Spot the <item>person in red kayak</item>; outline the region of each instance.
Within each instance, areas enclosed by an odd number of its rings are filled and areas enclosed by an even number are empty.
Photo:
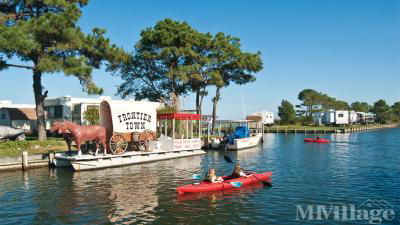
[[[248,175],[244,173],[241,168],[240,164],[236,164],[233,172],[231,176],[229,177],[232,179],[243,177],[245,177]]]
[[[319,140],[321,138],[318,136],[314,139]]]
[[[220,177],[218,177],[217,178],[216,173],[215,169],[211,168],[210,168],[208,172],[207,176],[205,180],[206,181],[213,183],[225,181]]]

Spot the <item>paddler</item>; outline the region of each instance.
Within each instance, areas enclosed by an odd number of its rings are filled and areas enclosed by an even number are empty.
[[[233,172],[231,176],[229,177],[232,179],[243,177],[245,177],[248,175],[244,173],[241,168],[240,164],[236,164]]]
[[[209,170],[206,178],[205,181],[208,181],[212,183],[220,182],[225,181],[220,177],[218,177],[217,178],[216,173],[215,169],[211,168]]]

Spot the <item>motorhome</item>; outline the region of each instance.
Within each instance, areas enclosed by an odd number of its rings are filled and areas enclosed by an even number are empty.
[[[256,112],[251,115],[254,115],[261,116],[262,120],[261,121],[264,125],[273,124],[274,122],[274,114],[273,112],[263,111],[261,112]]]
[[[71,121],[79,125],[88,125],[88,122],[84,118],[84,114],[88,109],[93,108],[98,109],[101,101],[106,100],[111,100],[111,97],[107,96],[102,96],[96,99],[88,98],[80,98],[68,96],[61,96],[63,97],[50,98],[46,98],[44,102],[46,114],[46,129],[49,129],[52,122],[60,120],[66,120]]]

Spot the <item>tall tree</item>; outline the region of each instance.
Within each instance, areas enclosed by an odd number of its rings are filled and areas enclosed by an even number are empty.
[[[357,112],[369,112],[371,107],[368,103],[364,102],[357,102],[359,101],[352,103],[351,105],[351,109]]]
[[[43,74],[62,72],[66,75],[78,78],[83,87],[83,90],[91,94],[99,94],[104,91],[95,85],[92,79],[91,73],[93,68],[99,68],[105,60],[111,62],[124,59],[123,51],[114,45],[111,45],[109,40],[104,37],[105,30],[96,28],[89,34],[84,34],[77,25],[78,20],[82,14],[80,8],[87,4],[87,0],[50,0],[46,1],[40,0],[16,0],[14,1],[0,1],[0,69],[12,67],[31,70],[33,75],[33,87],[36,107],[38,135],[39,140],[46,140],[45,123],[44,100],[47,96],[47,91],[43,91],[42,78]],[[9,60],[18,59],[18,63],[10,63]]]
[[[282,125],[283,124],[289,124],[293,123],[296,117],[296,113],[294,107],[290,102],[286,100],[282,100],[281,104],[282,105],[278,106],[278,116],[280,117]]]
[[[307,116],[311,116],[311,114],[318,103],[318,101],[317,101],[320,96],[320,93],[312,89],[304,89],[299,93],[298,98],[302,102],[301,106],[305,106],[306,107],[305,114]]]
[[[189,84],[189,79],[196,79],[196,75],[200,81],[202,78],[199,72],[202,56],[196,46],[201,45],[201,38],[205,38],[204,35],[193,29],[188,23],[175,21],[170,19],[166,19],[158,22],[154,27],[147,28],[141,32],[141,38],[135,46],[135,51],[130,57],[128,63],[123,63],[114,67],[110,68],[114,74],[120,75],[124,82],[118,87],[118,94],[124,98],[128,96],[133,96],[137,99],[145,99],[162,101],[168,105],[172,105],[177,108],[179,97],[185,95],[191,90]]]
[[[392,106],[392,110],[395,115],[399,117],[400,117],[400,102],[395,102]]]
[[[339,100],[338,100],[334,101],[333,109],[334,108],[336,110],[350,110],[351,108],[347,102]]]
[[[387,104],[385,100],[381,99],[374,103],[374,104],[371,111],[376,114],[376,121],[380,123],[384,123],[387,122],[388,119],[390,119],[390,113],[391,107],[388,105]]]
[[[254,74],[262,69],[261,52],[253,53],[243,52],[241,49],[240,39],[220,32],[215,35],[213,39],[212,49],[212,53],[210,57],[212,57],[212,70],[214,73],[213,85],[216,85],[216,91],[213,99],[212,126],[213,131],[215,127],[217,108],[217,104],[221,97],[221,89],[228,86],[232,83],[240,85],[255,81],[255,77]]]

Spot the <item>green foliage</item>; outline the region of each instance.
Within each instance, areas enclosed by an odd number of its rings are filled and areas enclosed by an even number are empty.
[[[359,101],[352,103],[351,105],[351,109],[357,112],[369,112],[371,108],[371,107],[368,103],[364,102],[357,102]]]
[[[302,109],[298,110],[299,114],[304,114],[304,112],[306,116],[310,116],[312,112],[325,111],[330,109],[341,110],[347,110],[351,109],[351,108],[347,102],[339,100],[337,100],[323,93],[315,91],[316,90],[310,89],[304,89],[299,93],[298,98],[303,103],[298,107],[300,108],[303,106],[307,108],[304,110]]]
[[[62,0],[34,1],[30,0],[28,1],[0,1],[0,69],[5,69],[11,67],[22,68],[32,70],[34,81],[34,91],[36,104],[38,108],[38,129],[40,138],[45,139],[45,130],[43,102],[47,95],[42,89],[41,78],[43,73],[54,73],[61,72],[68,76],[73,76],[77,78],[82,85],[84,91],[90,94],[101,94],[104,90],[96,86],[92,79],[91,75],[93,68],[100,68],[103,62],[109,62],[108,66],[113,66],[116,62],[125,61],[126,55],[124,51],[114,45],[111,45],[109,39],[105,38],[103,29],[96,28],[89,34],[84,34],[77,25],[79,19],[82,13],[80,8],[87,4],[87,0]],[[23,63],[18,65],[7,62],[13,59],[18,59]]]
[[[154,101],[161,101],[171,105],[175,101],[170,93],[177,97],[187,94],[190,89],[188,83],[190,79],[201,79],[199,73],[199,63],[201,56],[198,47],[200,40],[206,36],[193,29],[185,22],[178,22],[170,19],[166,19],[158,22],[154,27],[148,28],[142,31],[140,40],[135,46],[135,51],[129,58],[128,63],[123,63],[109,68],[116,74],[120,75],[124,82],[118,87],[118,94],[124,98],[128,96],[134,96],[135,99],[148,99]]]
[[[176,113],[176,108],[172,106],[165,106],[165,107],[158,109],[157,110],[157,114],[167,114]]]
[[[98,125],[99,123],[99,112],[98,108],[88,108],[83,114],[83,118],[87,121],[89,125]]]
[[[392,110],[394,114],[398,117],[400,117],[400,102],[396,102],[391,106],[392,108]]]
[[[65,144],[65,142],[61,140],[55,140],[39,141],[35,140],[37,141],[4,141],[0,142],[0,149],[16,149],[14,150],[21,149],[23,150],[37,147],[62,146],[66,145]]]
[[[278,116],[280,117],[282,125],[283,124],[293,124],[295,121],[296,117],[296,113],[294,107],[290,102],[286,100],[282,100],[281,104],[282,105],[278,106]]]
[[[387,104],[385,100],[381,99],[374,103],[374,104],[371,111],[376,114],[376,122],[383,123],[389,122],[390,118],[391,120],[391,115],[390,113],[391,107]]]

